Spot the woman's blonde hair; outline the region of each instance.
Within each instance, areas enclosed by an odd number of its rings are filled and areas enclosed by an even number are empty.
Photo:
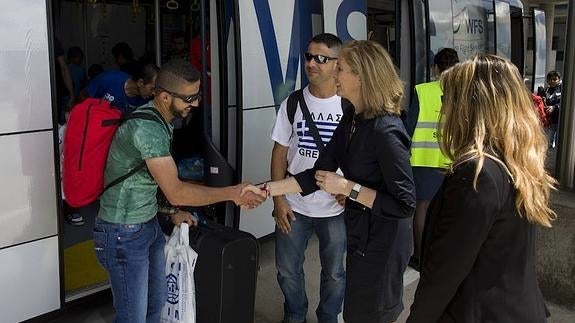
[[[478,160],[473,185],[476,190],[477,180],[486,156],[503,165],[512,179],[517,192],[515,203],[519,216],[525,216],[530,222],[549,227],[556,214],[548,207],[550,192],[556,182],[544,169],[547,148],[546,139],[542,129],[531,98],[516,67],[508,60],[492,55],[480,55],[456,65],[442,74],[440,80],[444,92],[439,127],[440,137],[439,141],[442,152],[453,160],[452,168],[465,161]]]
[[[382,46],[373,41],[357,40],[348,43],[343,46],[340,52],[340,59],[344,59],[349,66],[352,72],[360,77],[361,85],[361,97],[365,106],[363,113],[366,118],[373,118],[385,114],[390,114],[399,115],[401,111],[401,103],[403,96],[403,85],[398,75],[395,67],[390,56]]]

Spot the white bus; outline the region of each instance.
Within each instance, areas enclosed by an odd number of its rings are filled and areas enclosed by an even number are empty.
[[[0,87],[4,92],[0,105],[3,116],[0,120],[0,176],[3,185],[0,194],[0,308],[1,322],[40,321],[56,315],[71,302],[107,288],[106,275],[96,262],[92,249],[92,227],[96,210],[94,206],[80,210],[85,222],[84,226],[72,226],[64,220],[60,179],[60,160],[58,136],[54,34],[65,47],[78,46],[85,52],[84,67],[99,63],[105,68],[114,68],[110,50],[116,42],[127,42],[137,56],[150,57],[159,64],[170,45],[170,35],[181,29],[191,38],[197,34],[203,41],[202,62],[204,94],[203,112],[194,114],[180,130],[176,154],[181,159],[196,157],[203,161],[204,184],[219,186],[246,181],[257,183],[268,180],[272,145],[270,133],[279,104],[295,89],[306,83],[303,54],[311,37],[321,32],[332,32],[344,40],[370,38],[383,44],[392,53],[409,94],[415,84],[429,80],[431,57],[441,47],[454,47],[465,58],[477,53],[489,52],[508,57],[523,71],[533,88],[540,80],[545,64],[545,35],[544,14],[540,11],[528,11],[519,0],[438,0],[432,1],[408,0],[140,0],[24,0],[2,2],[0,16],[2,47],[0,51]],[[255,210],[244,211],[226,203],[209,208],[207,213],[221,223],[247,231],[259,238],[273,233],[272,203],[267,202]],[[409,95],[404,104],[409,107]]]

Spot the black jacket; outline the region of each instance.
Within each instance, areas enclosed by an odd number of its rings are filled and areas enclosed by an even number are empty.
[[[546,106],[554,108],[552,113],[548,116],[551,124],[558,124],[559,120],[561,105],[561,91],[562,85],[560,84],[553,87],[548,87],[543,90],[540,96],[544,99]]]
[[[447,175],[438,193],[431,202],[424,231],[422,256],[423,264],[421,276],[408,322],[466,322],[470,323],[501,322],[545,322],[544,302],[538,286],[535,265],[535,238],[536,228],[523,217],[518,216],[514,203],[515,189],[503,168],[493,160],[486,158],[477,183],[477,192],[472,188],[476,163],[472,161],[463,164],[456,168],[453,174]]]
[[[385,115],[366,120],[361,114],[355,115],[352,107],[345,107],[343,116],[330,141],[321,152],[313,168],[295,175],[304,196],[318,190],[314,176],[316,170],[336,171],[339,167],[346,178],[377,191],[376,197],[371,211],[373,215],[394,219],[406,218],[412,216],[415,206],[415,190],[411,167],[409,162],[411,141],[399,116]]]
[[[302,189],[302,195],[308,194],[319,189],[314,178],[315,170],[335,171],[340,168],[346,178],[376,191],[376,196],[371,209],[357,202],[347,199],[345,214],[347,245],[346,272],[346,298],[344,306],[344,317],[347,322],[390,322],[395,320],[403,309],[402,299],[403,283],[402,277],[411,252],[411,231],[408,218],[412,215],[415,208],[415,193],[411,167],[409,162],[410,140],[399,116],[386,114],[370,119],[364,118],[361,114],[355,115],[353,109],[344,109],[344,115],[330,141],[321,152],[313,168],[305,171],[294,176]]]

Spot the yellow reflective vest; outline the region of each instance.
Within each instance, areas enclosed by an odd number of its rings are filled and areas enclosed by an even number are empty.
[[[418,167],[447,168],[451,163],[450,159],[443,155],[440,150],[437,135],[437,127],[440,113],[442,92],[440,84],[436,81],[416,85],[415,88],[419,102],[419,113],[415,130],[412,139],[410,166]]]

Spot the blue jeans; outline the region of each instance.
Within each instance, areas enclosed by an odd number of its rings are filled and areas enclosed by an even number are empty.
[[[285,299],[284,306],[284,320],[290,322],[301,322],[305,320],[308,308],[308,301],[305,289],[305,283],[303,267],[307,245],[310,237],[314,231],[318,238],[321,264],[320,301],[316,313],[319,323],[337,323],[337,315],[341,312],[345,289],[345,271],[343,261],[346,248],[346,233],[343,213],[337,216],[324,218],[312,218],[294,212],[296,220],[291,223],[291,230],[287,235],[276,227],[276,243],[275,247],[276,265],[278,272],[277,278]]]
[[[548,128],[547,129],[548,143],[548,147],[551,148],[555,148],[558,143],[557,137],[558,133],[558,124],[550,124]]]
[[[118,224],[106,222],[97,216],[95,223],[94,232],[94,246],[96,255],[99,262],[108,272],[112,290],[114,307],[116,311],[115,323],[159,323],[162,309],[167,296],[167,287],[165,277],[165,259],[164,252],[165,238],[155,217],[146,223],[136,224]]]

